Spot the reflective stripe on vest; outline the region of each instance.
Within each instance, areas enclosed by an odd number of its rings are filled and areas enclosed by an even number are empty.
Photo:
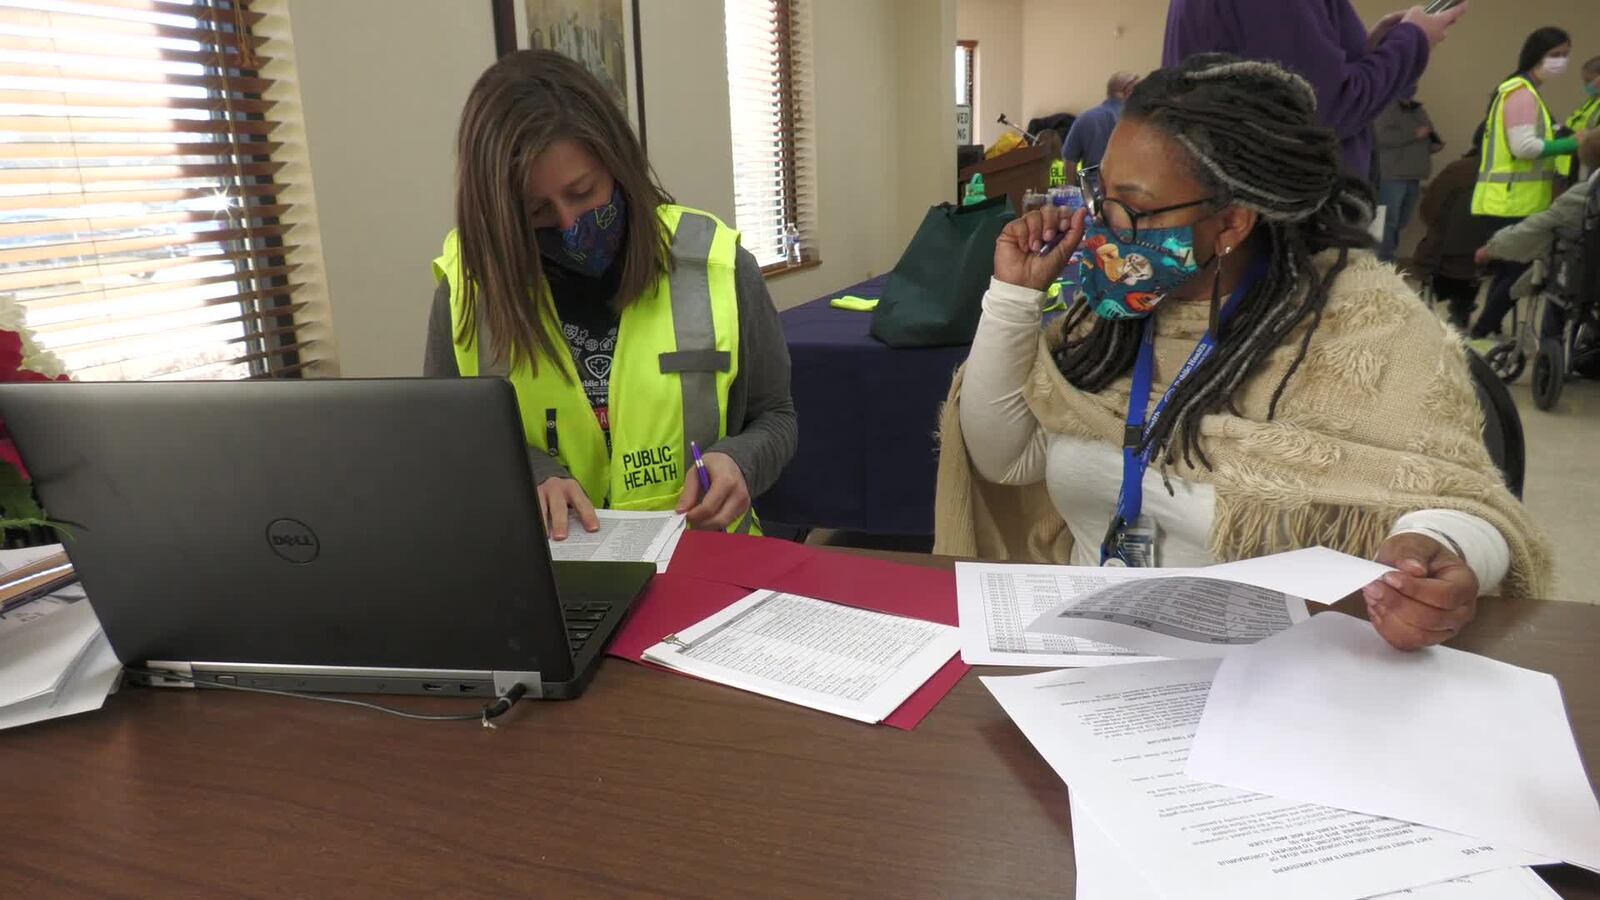
[[[566,347],[547,286],[534,297],[548,333],[558,338],[558,360],[540,359],[537,371],[524,360],[513,367],[495,360],[486,316],[476,315],[475,339],[465,345],[455,342],[460,373],[508,377],[516,389],[529,447],[556,455],[598,505],[631,510],[665,510],[674,508],[685,477],[693,477],[687,445],[691,439],[708,448],[726,434],[727,394],[737,373],[739,329],[734,272],[739,235],[709,214],[675,206],[661,206],[657,213],[670,238],[671,272],[623,311],[609,377],[611,440],[608,448]],[[460,286],[466,282],[455,232],[451,232],[435,265],[436,278],[450,278],[452,319],[458,329],[465,312]],[[748,533],[756,527],[753,514],[731,528]]]
[[[1473,197],[1472,210],[1473,214],[1509,218],[1522,218],[1547,209],[1553,203],[1558,175],[1570,171],[1570,158],[1526,160],[1516,157],[1510,148],[1504,113],[1504,101],[1517,90],[1530,90],[1539,105],[1540,114],[1536,120],[1536,136],[1543,142],[1552,134],[1553,122],[1549,110],[1533,83],[1523,76],[1517,76],[1501,84],[1491,107],[1487,123],[1479,173]]]

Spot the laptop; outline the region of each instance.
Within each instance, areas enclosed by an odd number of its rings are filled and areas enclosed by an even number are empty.
[[[180,677],[144,679],[155,684],[221,684],[282,690],[498,696],[520,682],[529,698],[576,698],[592,678],[606,645],[656,570],[651,563],[554,563],[550,556],[514,391],[502,378],[0,384],[0,409],[50,518],[66,526],[65,544],[119,660]]]

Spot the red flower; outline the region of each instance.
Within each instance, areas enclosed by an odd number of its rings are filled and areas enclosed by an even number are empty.
[[[17,380],[16,375],[22,371],[21,366],[24,353],[21,335],[17,332],[0,330],[0,381],[8,382]]]
[[[0,330],[0,382],[26,382],[30,383],[71,380],[65,375],[55,378],[22,368],[24,352],[21,335],[17,332]],[[14,443],[0,418],[0,461],[14,467],[24,480],[30,480],[28,472]]]

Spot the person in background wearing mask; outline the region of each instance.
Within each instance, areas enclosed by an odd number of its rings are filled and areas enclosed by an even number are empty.
[[[1549,560],[1541,538],[1484,449],[1479,406],[1462,346],[1398,274],[1367,251],[1374,200],[1366,182],[1342,174],[1338,138],[1316,122],[1316,93],[1306,81],[1270,63],[1210,53],[1149,75],[1131,96],[1101,168],[1079,176],[1092,219],[1051,206],[1008,223],[995,248],[994,275],[969,359],[955,381],[942,422],[935,551],[958,556],[1088,565],[1199,566],[1321,544],[1398,568],[1364,590],[1372,623],[1392,645],[1410,649],[1446,641],[1469,622],[1481,594],[1536,595],[1548,584]],[[1079,298],[1049,329],[1040,327],[1046,290],[1080,249]]]
[[[1106,98],[1102,103],[1082,114],[1070,128],[1062,149],[1062,157],[1071,171],[1099,165],[1110,137],[1120,117],[1124,104],[1138,82],[1138,76],[1124,71],[1112,76],[1107,83]]]
[[[1413,98],[1411,88],[1377,118],[1375,128],[1380,160],[1379,169],[1382,180],[1379,193],[1380,202],[1385,209],[1384,232],[1378,257],[1385,262],[1394,262],[1401,234],[1410,221],[1418,203],[1421,185],[1432,174],[1432,155],[1444,147],[1423,104]]]
[[[1532,32],[1524,42],[1516,71],[1499,85],[1489,105],[1483,153],[1472,205],[1472,214],[1494,220],[1489,224],[1498,230],[1549,208],[1555,198],[1558,184],[1571,175],[1579,137],[1556,138],[1554,120],[1539,88],[1568,71],[1572,46],[1569,34],[1559,27],[1545,27]],[[1475,349],[1484,354],[1497,343],[1504,318],[1513,306],[1512,288],[1527,267],[1524,263],[1497,261],[1490,266],[1492,281],[1484,309],[1470,331]]]
[[[1196,53],[1224,52],[1250,59],[1271,60],[1307,79],[1317,92],[1319,121],[1338,135],[1346,174],[1374,180],[1372,123],[1406,89],[1414,87],[1428,65],[1432,48],[1444,41],[1447,31],[1468,11],[1466,2],[1436,15],[1428,15],[1421,5],[1384,17],[1369,32],[1350,0],[1170,0],[1162,66],[1174,67]]]
[[[1600,127],[1600,55],[1587,61],[1582,70],[1586,97],[1585,102],[1567,119],[1566,127],[1575,134],[1582,134]],[[1591,172],[1586,167],[1583,171],[1585,178]]]
[[[659,185],[621,108],[584,66],[551,50],[528,50],[505,56],[485,71],[469,93],[458,132],[456,223],[433,266],[436,283],[423,372],[430,376],[508,376],[521,409],[533,474],[551,539],[565,539],[571,514],[591,533],[599,528],[594,509],[678,510],[697,528],[753,531],[752,501],[776,480],[796,449],[796,415],[790,393],[788,352],[758,264],[731,229],[710,214],[676,205]],[[701,446],[711,487],[702,493],[690,444]]]

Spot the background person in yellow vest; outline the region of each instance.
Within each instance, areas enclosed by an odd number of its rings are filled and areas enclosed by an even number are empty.
[[[1577,137],[1556,138],[1553,116],[1538,90],[1543,84],[1568,72],[1572,41],[1564,29],[1545,26],[1529,35],[1523,46],[1517,70],[1500,84],[1490,102],[1480,173],[1472,204],[1472,214],[1491,220],[1485,224],[1496,229],[1509,226],[1550,207],[1556,195],[1558,181],[1572,170],[1572,157],[1578,149]],[[1490,267],[1493,278],[1483,312],[1469,333],[1481,353],[1497,342],[1504,317],[1514,304],[1510,291],[1527,265],[1500,261]]]
[[[1567,127],[1577,135],[1600,127],[1600,56],[1592,58],[1586,62],[1581,72],[1585,83],[1585,101],[1567,120]],[[1582,174],[1586,177],[1592,170],[1585,168]]]
[[[466,102],[458,134],[457,223],[434,266],[436,285],[424,369],[426,375],[504,375],[515,386],[549,535],[564,540],[572,514],[590,531],[598,530],[595,508],[684,511],[695,528],[751,528],[751,501],[775,481],[796,447],[796,420],[789,384],[789,360],[778,319],[754,257],[738,245],[738,234],[709,214],[677,206],[658,183],[626,118],[601,83],[576,62],[550,51],[525,51],[505,56],[479,77]],[[702,447],[712,486],[702,497],[688,445],[692,439]]]

